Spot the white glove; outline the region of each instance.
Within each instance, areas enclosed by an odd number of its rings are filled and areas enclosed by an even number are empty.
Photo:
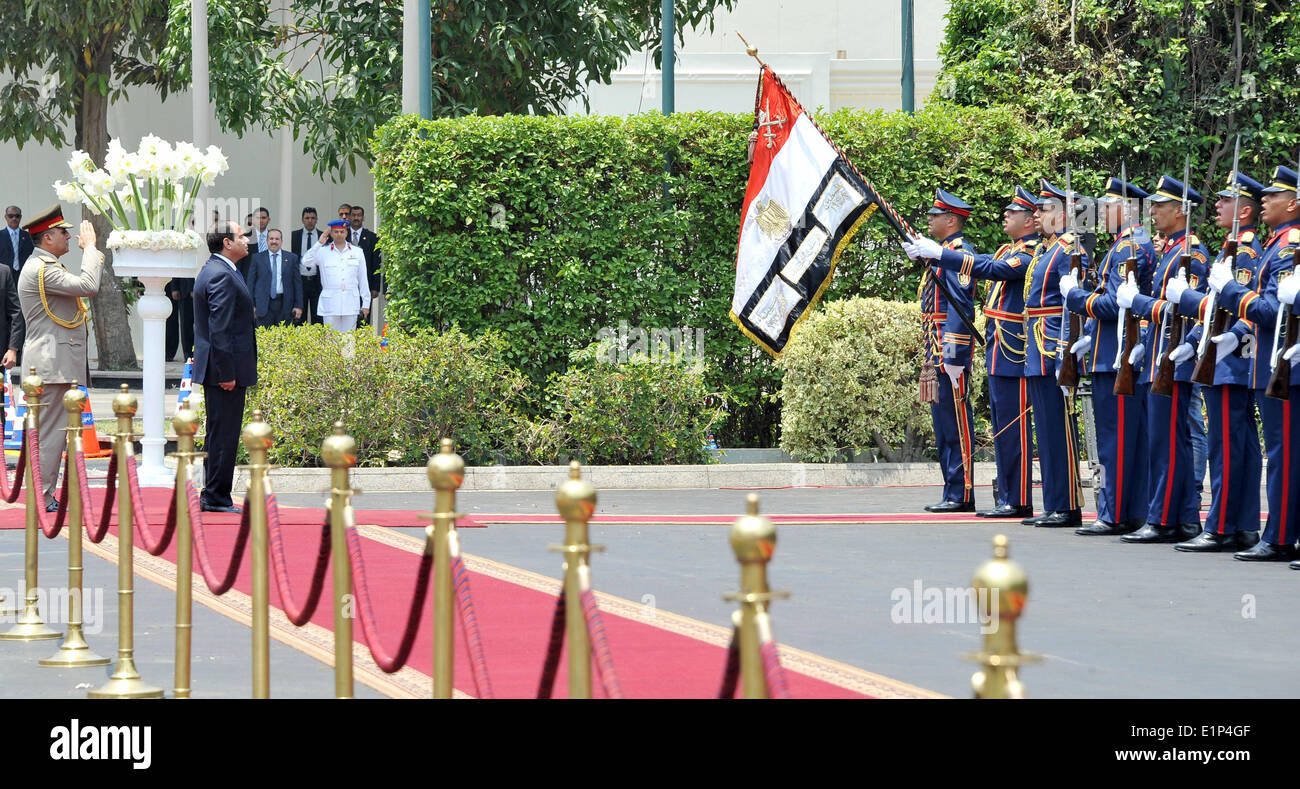
[[[1079,287],[1078,278],[1072,273],[1067,273],[1060,276],[1059,281],[1059,288],[1063,297],[1068,297],[1071,290]]]
[[[1293,361],[1298,356],[1300,356],[1300,343],[1297,343],[1290,348],[1283,354],[1283,358],[1287,361]]]
[[[1145,348],[1143,343],[1137,343],[1133,348],[1129,356],[1129,365],[1137,366],[1141,362],[1144,357]]]
[[[1294,304],[1298,293],[1300,293],[1300,276],[1294,275],[1285,278],[1278,283],[1277,290],[1277,297],[1280,302],[1287,304]]]
[[[959,390],[961,377],[964,371],[963,367],[944,362],[943,367],[945,372],[951,380],[954,390]]]
[[[1191,358],[1194,354],[1195,350],[1191,344],[1184,342],[1174,349],[1169,355],[1170,360],[1177,364]]]
[[[1135,279],[1134,275],[1130,273],[1127,281],[1120,286],[1116,295],[1116,299],[1119,306],[1128,309],[1132,307],[1134,299],[1140,292]]]
[[[1180,268],[1177,275],[1166,283],[1165,294],[1165,298],[1170,301],[1177,303],[1189,286],[1185,276],[1186,272],[1184,268]]]
[[[913,259],[919,258],[936,259],[940,258],[942,253],[942,247],[936,242],[930,239],[923,237],[912,237],[910,245],[904,242],[904,248]]]
[[[902,242],[902,247],[908,258],[914,261],[918,259],[920,253],[916,246],[909,241]]]
[[[1234,351],[1240,342],[1237,336],[1231,332],[1225,332],[1225,333],[1211,337],[1211,341],[1215,343],[1217,350],[1217,358],[1221,359],[1226,357]]]
[[[1233,281],[1233,273],[1231,268],[1223,261],[1217,261],[1211,268],[1208,281],[1210,286],[1216,293],[1221,292],[1223,286],[1229,282]]]
[[[1083,335],[1070,347],[1069,351],[1077,355],[1081,362],[1092,345],[1092,339],[1091,335]]]

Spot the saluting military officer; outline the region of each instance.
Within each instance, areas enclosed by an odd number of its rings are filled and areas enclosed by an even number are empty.
[[[329,222],[331,243],[316,245],[300,261],[300,271],[305,276],[314,276],[319,271],[321,290],[316,311],[324,323],[342,333],[356,329],[358,313],[363,319],[369,315],[370,297],[364,256],[361,249],[348,241],[349,222],[343,218]]]
[[[1258,543],[1260,507],[1259,494],[1262,470],[1254,397],[1251,382],[1253,360],[1244,356],[1240,345],[1234,350],[1216,358],[1214,383],[1204,398],[1209,419],[1208,455],[1212,500],[1203,531],[1198,536],[1174,546],[1179,551],[1210,552],[1247,549]],[[1214,262],[1232,266],[1237,283],[1252,288],[1258,280],[1262,252],[1255,226],[1258,221],[1263,185],[1246,174],[1231,173],[1227,188],[1217,193],[1216,224],[1231,234],[1235,218],[1238,228],[1236,259],[1226,260],[1228,237]],[[1202,321],[1173,353],[1175,361],[1191,358],[1212,314],[1207,314],[1209,295],[1186,287],[1181,279],[1171,279],[1165,291],[1169,299],[1177,302],[1179,313]],[[1253,335],[1254,328],[1245,321],[1235,321],[1242,336]],[[1217,345],[1206,352],[1217,355]]]
[[[1286,401],[1263,395],[1271,376],[1270,362],[1273,357],[1275,329],[1278,321],[1280,287],[1295,276],[1297,250],[1300,246],[1300,205],[1297,201],[1297,172],[1288,166],[1276,167],[1270,185],[1262,189],[1262,218],[1273,230],[1264,247],[1258,280],[1252,288],[1239,283],[1231,266],[1222,260],[1212,268],[1209,285],[1218,292],[1221,305],[1255,326],[1254,335],[1244,333],[1241,321],[1228,332],[1214,337],[1220,359],[1240,344],[1247,344],[1252,363],[1252,388],[1260,413],[1268,462],[1267,475],[1268,517],[1262,537],[1254,547],[1234,554],[1234,558],[1246,561],[1289,561],[1296,558],[1295,542],[1300,531],[1300,437],[1297,433],[1295,413],[1300,410],[1300,364],[1292,364],[1290,395]]]
[[[927,360],[936,367],[941,365],[945,375],[936,377],[937,402],[931,403],[932,421],[944,484],[944,497],[941,502],[924,508],[931,512],[974,512],[972,445],[973,421],[969,391],[972,337],[962,316],[973,316],[974,284],[968,272],[961,273],[932,266],[927,268],[922,280],[921,297]],[[951,250],[974,251],[963,239],[962,231],[971,211],[971,205],[939,188],[928,216],[929,232],[942,240],[942,247]],[[937,283],[942,277],[953,300]]]
[[[81,271],[78,275],[70,272],[57,260],[69,251],[69,225],[57,204],[38,214],[23,226],[32,236],[35,249],[19,275],[18,291],[27,329],[23,354],[24,362],[33,367],[43,382],[38,430],[41,459],[41,479],[47,512],[58,510],[54,494],[66,439],[66,413],[62,407],[62,396],[78,382],[89,382],[87,351],[87,311],[81,299],[98,293],[103,255],[95,248],[96,234],[90,222],[81,222],[78,244],[83,251]]]
[[[1146,526],[1133,533],[1124,535],[1120,540],[1131,543],[1177,542],[1194,537],[1200,532],[1199,496],[1194,475],[1190,429],[1194,361],[1188,357],[1175,366],[1173,387],[1169,397],[1147,390],[1147,411],[1151,482]],[[1204,291],[1208,252],[1195,235],[1186,235],[1187,216],[1182,203],[1187,199],[1189,212],[1204,201],[1199,193],[1170,176],[1162,175],[1150,199],[1153,224],[1167,240],[1153,275],[1150,295],[1142,292],[1135,280],[1126,281],[1118,290],[1117,302],[1147,320],[1142,343],[1134,347],[1130,360],[1136,369],[1141,363],[1140,382],[1150,386],[1162,357],[1173,350],[1164,335],[1177,317],[1166,289],[1174,278],[1183,279],[1190,289]],[[1180,270],[1185,247],[1190,253],[1190,273]]]
[[[1032,418],[1024,374],[1025,351],[1023,278],[1038,242],[1033,216],[1036,200],[1033,194],[1016,186],[1011,203],[1003,210],[1003,228],[1010,240],[991,255],[977,255],[961,249],[945,249],[925,238],[904,245],[910,257],[932,257],[935,266],[992,282],[984,306],[986,321],[986,355],[997,473],[996,507],[975,513],[978,517],[1001,518],[1024,518],[1032,516]]]
[[[1125,280],[1126,264],[1132,259],[1139,280],[1148,281],[1154,268],[1155,253],[1150,236],[1140,224],[1142,200],[1149,196],[1145,190],[1112,176],[1099,203],[1102,221],[1115,240],[1101,263],[1095,290],[1082,288],[1072,273],[1061,276],[1060,287],[1071,311],[1088,316],[1082,336],[1070,350],[1079,354],[1089,351],[1089,357],[1082,362],[1082,369],[1091,376],[1094,422],[1096,426],[1098,458],[1104,473],[1097,520],[1076,530],[1080,535],[1115,535],[1131,533],[1144,525],[1148,506],[1148,466],[1145,389],[1135,385],[1135,395],[1114,395],[1120,308],[1115,295]]]

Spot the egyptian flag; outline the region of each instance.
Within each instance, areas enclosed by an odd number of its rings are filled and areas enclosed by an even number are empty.
[[[892,225],[900,222],[896,214],[813,121],[773,71],[764,64],[761,72],[755,110],[758,136],[742,210],[731,318],[743,332],[774,357],[781,356],[794,326],[814,307],[831,278],[840,254],[861,225],[882,204]]]

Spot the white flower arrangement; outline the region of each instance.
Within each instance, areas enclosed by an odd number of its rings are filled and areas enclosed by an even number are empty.
[[[88,153],[79,150],[74,152],[67,163],[74,179],[70,182],[56,181],[53,186],[60,201],[85,204],[94,214],[105,216],[114,229],[106,243],[109,249],[127,248],[149,250],[186,250],[200,248],[203,239],[188,224],[199,187],[212,185],[216,177],[229,169],[227,158],[218,147],[209,145],[205,153],[189,142],[171,144],[153,135],[146,135],[135,153],[126,151],[117,139],[110,141],[102,170],[97,168]]]

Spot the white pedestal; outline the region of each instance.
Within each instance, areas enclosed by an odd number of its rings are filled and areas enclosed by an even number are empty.
[[[197,267],[197,251],[149,251],[120,249],[114,251],[114,270],[120,276],[135,276],[145,285],[146,291],[136,305],[143,322],[143,395],[140,412],[144,425],[139,473],[140,484],[144,487],[171,487],[174,483],[174,473],[164,466],[164,366],[165,324],[171,310],[171,303],[164,293],[165,283],[175,277],[195,277]]]

